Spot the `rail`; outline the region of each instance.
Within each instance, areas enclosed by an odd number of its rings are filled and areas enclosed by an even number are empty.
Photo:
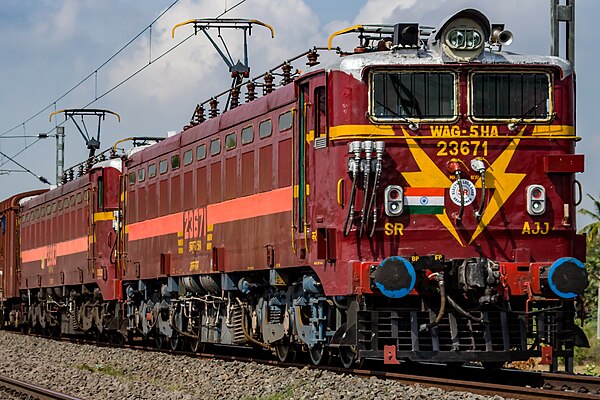
[[[29,396],[29,397],[41,400],[81,400],[79,398],[45,388],[26,382],[18,380],[2,375],[0,375],[0,393],[7,391],[12,394],[16,394]]]

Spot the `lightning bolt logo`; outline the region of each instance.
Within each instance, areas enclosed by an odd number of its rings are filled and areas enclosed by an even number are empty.
[[[408,146],[420,170],[419,172],[402,172],[403,176],[411,187],[430,187],[449,188],[452,182],[435,164],[419,146],[415,140],[411,138],[406,130],[402,128]],[[458,242],[461,246],[466,247],[455,228],[444,208],[444,213],[436,216],[440,221]]]
[[[492,197],[469,242],[470,245],[481,233],[494,217],[502,206],[517,188],[526,175],[519,173],[507,173],[506,171],[521,139],[517,137],[512,140],[507,147],[493,163],[486,173],[486,188],[495,190]],[[403,133],[412,155],[420,170],[416,172],[402,172],[403,176],[411,187],[430,187],[449,188],[452,182],[445,173],[440,170],[437,166],[403,127]],[[462,247],[466,246],[463,242],[445,209],[443,214],[436,216]],[[476,184],[477,189],[482,187],[480,179]],[[517,136],[522,136],[525,130],[524,126]]]
[[[490,168],[485,172],[486,186],[488,188],[495,189],[490,202],[487,206],[481,219],[469,243],[473,242],[489,223],[506,201],[516,189],[527,174],[513,173],[507,173],[506,171],[510,162],[521,139],[515,137],[498,158],[492,163]],[[517,136],[522,136],[525,130],[524,126]],[[481,181],[479,180],[476,185],[477,188],[481,188]]]

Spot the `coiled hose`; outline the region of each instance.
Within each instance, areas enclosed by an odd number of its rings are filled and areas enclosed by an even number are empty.
[[[483,317],[476,317],[470,313],[465,310],[454,301],[451,297],[447,296],[446,296],[448,303],[457,311],[462,315],[471,320],[475,322],[482,323],[487,323],[484,319]]]
[[[427,324],[422,324],[420,327],[420,331],[427,331],[434,327],[438,325],[442,319],[446,309],[446,299],[447,299],[444,280],[442,274],[438,273],[434,273],[428,276],[429,279],[436,279],[437,281],[440,293],[440,307],[439,311],[435,320]]]
[[[375,176],[373,184],[373,188],[371,194],[367,208],[367,213],[366,217],[367,225],[368,230],[368,221],[372,211],[373,213],[373,220],[372,225],[368,233],[368,237],[370,238],[374,236],[377,219],[376,202],[376,194],[381,174],[381,162],[379,159],[377,164]]]

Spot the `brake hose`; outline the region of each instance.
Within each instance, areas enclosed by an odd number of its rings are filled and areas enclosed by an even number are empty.
[[[429,323],[420,325],[420,331],[427,331],[436,326],[440,323],[445,313],[446,305],[446,299],[447,299],[443,274],[439,273],[433,273],[428,276],[429,279],[433,279],[437,280],[440,294],[440,307],[439,311],[435,320]]]
[[[484,171],[480,173],[481,181],[481,197],[479,209],[475,212],[475,216],[478,222],[481,219],[485,202],[486,196],[485,175],[485,171]]]
[[[367,213],[366,217],[367,225],[368,230],[368,222],[371,212],[373,213],[373,222],[371,228],[368,233],[369,238],[373,237],[375,230],[377,220],[376,203],[376,194],[378,187],[379,181],[381,174],[381,167],[379,159],[376,169],[376,172],[373,184],[373,187],[367,208]]]
[[[352,228],[352,221],[354,213],[354,207],[356,192],[357,174],[353,174],[351,194],[349,207],[348,211],[344,225],[343,233],[344,237],[348,236]]]
[[[365,154],[364,171],[364,186],[363,205],[360,225],[358,231],[358,237],[361,238],[363,233],[368,213],[367,208],[369,188],[369,181],[371,169],[371,154],[373,150],[373,142],[369,141],[365,141],[363,143]]]
[[[370,217],[370,213],[373,212],[373,222],[371,228],[368,233],[368,237],[370,238],[374,236],[377,220],[376,199],[376,195],[379,183],[381,177],[382,167],[383,151],[384,153],[385,143],[382,141],[378,141],[374,143],[374,148],[376,152],[376,159],[375,174],[372,191],[367,209],[367,214],[366,218],[367,222],[367,230],[368,228],[368,221]]]
[[[485,323],[484,318],[482,317],[476,317],[470,313],[465,310],[454,301],[450,296],[446,296],[447,298],[448,303],[457,311],[462,315],[471,320],[475,322],[481,323]]]
[[[354,216],[358,175],[360,168],[360,155],[362,146],[360,141],[354,141],[349,143],[349,153],[354,155],[353,159],[349,160],[348,168],[352,178],[352,185],[350,202],[348,211],[344,225],[343,233],[344,237],[348,236],[352,228]]]
[[[461,175],[459,170],[458,172],[457,170],[457,179],[460,193],[460,197],[461,201],[459,214],[456,219],[457,222],[461,222],[464,211],[464,194]]]

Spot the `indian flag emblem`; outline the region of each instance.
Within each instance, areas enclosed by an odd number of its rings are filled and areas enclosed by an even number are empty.
[[[420,188],[410,187],[405,189],[404,193],[405,201],[405,205],[410,214],[443,214],[444,210],[444,188]]]

